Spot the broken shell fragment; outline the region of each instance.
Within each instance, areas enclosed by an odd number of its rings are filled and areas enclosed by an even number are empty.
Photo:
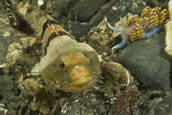
[[[7,54],[6,59],[8,63],[7,65],[12,65],[17,63],[15,62],[24,62],[25,58],[24,57],[25,53],[24,55],[24,50],[25,50],[30,47],[33,47],[36,43],[37,42],[36,38],[32,37],[23,37],[21,38],[20,38],[19,42],[15,42],[9,45],[8,49],[8,53]]]
[[[106,16],[96,27],[92,29],[88,32],[88,37],[89,35],[90,40],[94,41],[99,44],[105,47],[106,46],[107,46],[113,42],[120,34],[120,32],[114,31],[113,32],[110,28],[109,30],[108,23]],[[122,30],[126,28],[126,27],[123,26],[131,16],[133,16],[132,14],[128,13],[125,17],[121,18],[121,20],[114,24],[112,25],[118,28],[120,30]]]
[[[165,28],[166,32],[166,36],[165,41],[166,45],[165,50],[168,55],[172,56],[172,21],[170,21],[166,24]]]
[[[112,83],[114,87],[118,87],[120,89],[121,87],[128,86],[131,82],[131,76],[130,72],[126,69],[120,64],[115,62],[104,62],[101,67],[102,67],[102,70],[103,78],[104,76],[107,81]]]
[[[90,30],[88,34],[89,38],[93,41],[95,41],[101,45],[104,46],[106,46],[112,41],[113,37],[112,38],[111,33],[110,35],[108,30],[107,32],[108,29],[107,24],[107,20],[105,17],[98,25],[98,26]]]
[[[21,89],[21,96],[23,100],[27,102],[31,109],[32,110],[34,111],[38,111],[43,114],[46,115],[49,113],[50,113],[50,109],[54,101],[54,96],[50,90],[42,85],[43,84],[38,83],[35,79],[29,78],[27,79],[26,79],[19,84],[19,88]]]
[[[41,75],[46,82],[56,87],[57,88],[67,91],[74,92],[78,92],[83,91],[88,88],[92,86],[99,73],[99,63],[97,54],[95,50],[87,44],[85,43],[79,43],[70,37],[66,35],[62,35],[62,36],[55,37],[55,38],[51,40],[47,49],[47,52],[45,56],[41,58],[40,65],[40,71]]]
[[[172,0],[169,0],[168,5],[169,17],[171,21],[172,19]]]
[[[172,1],[170,0],[168,6],[170,20],[165,26],[166,33],[165,42],[166,45],[165,50],[168,55],[172,56]]]
[[[22,93],[23,94],[29,96],[36,96],[36,92],[37,94],[42,87],[43,89],[43,85],[39,84],[38,83],[35,79],[30,79],[32,78],[28,79],[27,79],[23,81],[19,84],[19,88],[21,89]]]

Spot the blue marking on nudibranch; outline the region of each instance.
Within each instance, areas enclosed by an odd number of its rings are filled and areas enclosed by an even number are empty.
[[[117,28],[118,27],[113,26],[108,22],[107,23],[108,26],[111,30],[119,32],[120,34],[124,31]]]
[[[118,49],[124,47],[126,43],[127,39],[128,36],[126,35],[124,35],[121,42],[120,43],[115,45],[115,46],[112,47],[112,49]]]
[[[149,36],[153,34],[159,30],[161,29],[162,25],[159,25],[157,26],[150,31],[146,33],[142,36],[142,38],[145,37]]]
[[[122,36],[122,41],[118,44],[116,44],[116,45],[111,48],[113,49],[118,49],[124,47],[126,43],[128,37],[125,33],[123,37]],[[118,27],[113,26],[108,22],[107,23],[108,26],[111,30],[119,32],[120,34],[124,31],[117,28]],[[133,25],[133,27],[128,31],[132,31],[134,27]]]
[[[123,37],[121,42],[120,43],[113,46],[112,49],[118,49],[124,47],[126,43],[128,36],[125,34]],[[145,37],[147,37],[153,34],[159,30],[161,29],[162,25],[159,25],[157,26],[150,31],[146,33],[142,36],[142,38]],[[120,34],[124,31],[119,29],[118,28],[113,26],[112,26],[108,21],[107,24],[108,26],[111,30],[119,32]],[[134,27],[134,26],[129,30],[132,31]],[[146,26],[142,27],[145,28],[145,27]]]
[[[128,35],[127,37],[127,35],[123,35],[125,36],[123,37],[121,42],[120,43],[113,46],[112,49],[118,49],[124,47],[126,43]],[[118,27],[113,26],[108,22],[107,23],[108,26],[111,30],[119,32],[120,34],[124,31],[117,28]]]

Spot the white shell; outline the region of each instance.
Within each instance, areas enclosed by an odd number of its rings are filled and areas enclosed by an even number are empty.
[[[170,20],[165,26],[166,33],[165,42],[166,46],[165,49],[166,53],[170,56],[172,56],[172,0],[170,0],[168,4],[168,8]]]

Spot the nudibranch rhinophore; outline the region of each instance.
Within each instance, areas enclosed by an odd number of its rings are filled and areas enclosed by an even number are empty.
[[[41,59],[40,64],[40,72],[43,79],[46,82],[51,86],[65,91],[72,92],[80,92],[85,90],[91,87],[95,82],[97,77],[100,72],[99,62],[98,57],[96,52],[92,47],[85,43],[80,43],[73,39],[72,38],[63,28],[56,24],[51,24],[46,30],[45,35],[43,35],[43,38],[42,43],[44,51],[44,55]]]
[[[122,41],[118,44],[112,47],[112,49],[116,49],[121,48],[125,45],[127,38],[130,38],[135,40],[139,39],[143,37],[147,37],[147,36],[151,35],[157,31],[161,28],[163,23],[165,22],[168,17],[168,13],[167,9],[162,9],[159,7],[154,8],[150,8],[148,5],[142,12],[140,17],[137,15],[135,15],[128,19],[127,22],[123,22],[123,28],[121,29],[118,28],[113,26],[109,23],[107,23],[108,27],[111,29],[120,33],[122,38]]]

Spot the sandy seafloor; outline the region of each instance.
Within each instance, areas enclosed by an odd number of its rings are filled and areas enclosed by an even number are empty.
[[[168,0],[42,0],[44,5],[40,6],[37,0],[1,0],[0,3],[0,115],[41,115],[45,114],[50,115],[172,115],[172,80],[172,58],[164,52],[165,42],[165,33],[164,26],[157,32],[147,38],[135,41],[135,42],[128,41],[125,47],[112,53],[111,48],[113,45],[119,43],[122,38],[119,36],[106,45],[103,46],[96,41],[90,39],[88,32],[97,27],[97,26],[103,19],[106,16],[109,22],[113,24],[117,22],[129,13],[140,15],[142,11],[146,6],[168,8]],[[43,50],[40,43],[42,35],[47,28],[40,25],[44,23],[45,16],[48,15],[54,20],[49,23],[55,23],[61,26],[73,36],[74,36],[77,42],[85,42],[95,49],[95,50],[101,59],[101,64],[105,61],[112,61],[122,64],[131,73],[133,81],[129,86],[123,87],[114,86],[102,76],[102,72],[100,72],[99,77],[95,80],[95,84],[90,88],[80,93],[67,92],[61,89],[57,89],[53,87],[48,87],[48,84],[44,81],[40,75],[29,75],[35,64],[40,62]],[[25,79],[32,79],[42,86],[51,89],[41,92],[35,92],[34,88],[38,86],[32,84],[36,83],[31,82],[22,89],[20,86]],[[9,49],[10,44],[15,44],[13,48]],[[30,41],[27,41],[28,37],[32,37]],[[24,43],[19,39],[24,38]]]

